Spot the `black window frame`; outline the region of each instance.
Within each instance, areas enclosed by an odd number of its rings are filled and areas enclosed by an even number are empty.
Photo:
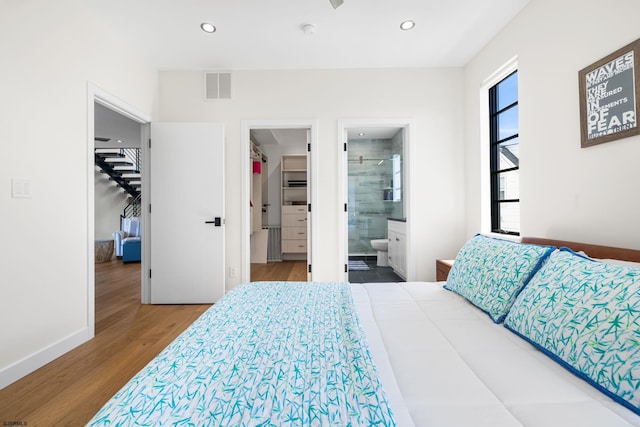
[[[518,222],[518,231],[509,231],[501,228],[500,217],[500,209],[503,204],[507,204],[520,203],[520,198],[514,199],[500,199],[500,176],[510,172],[519,170],[519,163],[514,167],[503,169],[499,169],[500,144],[519,138],[519,122],[518,124],[518,132],[505,138],[499,139],[499,127],[498,118],[500,114],[514,108],[518,108],[519,97],[519,93],[514,102],[498,110],[498,86],[519,71],[516,69],[491,87],[489,89],[489,110],[490,132],[490,165],[491,207],[491,232],[502,234],[519,236],[521,227]]]

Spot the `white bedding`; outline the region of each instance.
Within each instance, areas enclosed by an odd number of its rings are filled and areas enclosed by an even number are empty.
[[[399,426],[529,426],[640,426],[640,417],[569,372],[534,347],[499,324],[494,324],[487,315],[456,294],[443,289],[441,283],[414,282],[410,283],[392,283],[352,284],[353,297],[384,387]]]

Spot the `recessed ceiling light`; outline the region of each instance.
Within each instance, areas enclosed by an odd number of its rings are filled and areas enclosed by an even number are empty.
[[[411,20],[405,20],[407,21],[403,21],[400,25],[400,28],[405,31],[408,30],[409,30],[415,27],[415,22]]]
[[[121,144],[125,142],[124,141],[120,139],[117,139],[116,142]]]
[[[202,23],[200,26],[202,30],[208,33],[212,33],[216,31],[216,27],[213,25],[209,23]]]
[[[366,135],[365,134],[364,132],[361,132],[357,135],[362,136]]]

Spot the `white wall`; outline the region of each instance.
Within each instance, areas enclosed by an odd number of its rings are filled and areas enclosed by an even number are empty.
[[[547,237],[640,249],[640,135],[584,149],[580,148],[578,71],[640,37],[640,2],[633,0],[611,0],[605,4],[595,0],[573,1],[533,0],[465,69],[465,123],[467,238],[480,230],[480,145],[479,90],[483,80],[514,56],[518,55],[519,73],[520,148],[521,158],[521,235]]]
[[[341,118],[406,118],[415,120],[415,135],[411,155],[414,166],[414,210],[412,236],[417,242],[415,253],[418,279],[435,279],[435,257],[452,257],[464,238],[463,175],[462,125],[460,119],[462,112],[462,69],[372,69],[368,70],[243,71],[233,72],[233,101],[203,101],[202,71],[169,71],[160,73],[160,96],[159,119],[163,121],[208,121],[224,123],[226,127],[226,208],[226,244],[227,274],[230,267],[241,269],[241,162],[245,154],[240,151],[241,120],[281,120],[310,119],[318,121],[318,162],[320,182],[316,184],[319,203],[314,208],[314,226],[320,227],[318,249],[314,255],[313,280],[339,280],[342,276],[338,254],[338,220],[340,213],[338,183],[338,153],[337,120]],[[228,289],[238,284],[239,279],[227,277]]]
[[[0,264],[0,388],[90,337],[89,295],[88,240],[91,233],[88,228],[89,196],[89,170],[87,115],[87,85],[88,81],[144,111],[152,113],[157,91],[157,73],[89,14],[81,0],[27,0],[0,2],[0,51],[3,61],[0,70],[0,135],[3,163],[0,173],[0,235],[4,244]],[[33,196],[29,199],[11,198],[11,177],[30,178]]]

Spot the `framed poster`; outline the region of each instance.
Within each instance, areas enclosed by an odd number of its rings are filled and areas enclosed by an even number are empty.
[[[579,71],[581,147],[587,147],[618,139],[640,134],[637,116],[639,110],[640,58],[640,38],[591,65]]]

